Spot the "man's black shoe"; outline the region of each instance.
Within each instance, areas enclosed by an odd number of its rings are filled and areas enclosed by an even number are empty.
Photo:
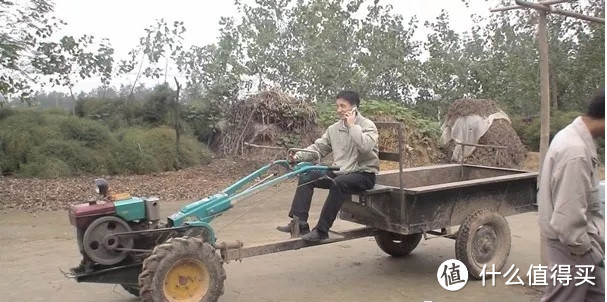
[[[313,242],[318,242],[322,240],[327,239],[329,238],[328,233],[323,232],[315,228],[309,233],[304,236],[301,237],[303,240]]]
[[[310,231],[309,224],[305,223],[307,224],[301,224],[299,225],[300,235],[308,234]],[[285,226],[278,226],[276,229],[282,232],[289,233],[291,233],[291,225],[289,224]]]

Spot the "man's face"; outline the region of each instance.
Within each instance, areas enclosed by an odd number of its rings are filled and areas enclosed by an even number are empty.
[[[337,99],[336,102],[336,108],[338,115],[339,113],[340,118],[344,118],[346,113],[351,111],[353,107],[348,101],[341,99]]]

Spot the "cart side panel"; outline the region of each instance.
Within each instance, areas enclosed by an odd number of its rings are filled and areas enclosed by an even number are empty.
[[[420,186],[429,185],[448,183],[460,181],[462,177],[462,166],[458,165],[437,165],[435,166],[412,168],[403,170],[403,183],[406,188],[411,188]],[[387,171],[378,174],[376,180],[377,184],[395,187],[400,187],[399,176],[399,171]]]
[[[486,178],[502,176],[517,174],[525,173],[525,171],[515,171],[507,169],[502,169],[493,167],[475,166],[464,166],[463,171],[462,180],[469,180]]]
[[[350,201],[345,202],[340,213],[341,219],[393,232],[404,234],[410,234],[460,225],[466,216],[481,208],[488,208],[497,210],[503,217],[533,211],[536,200],[536,178],[526,178],[458,188],[454,187],[448,189],[418,194],[406,194],[404,205],[401,205],[399,189],[395,187],[393,192],[387,193],[356,196]]]
[[[527,173],[526,171],[514,170],[510,169],[480,166],[462,165],[447,164],[449,165],[439,165],[411,168],[402,171],[404,187],[410,189],[421,187],[436,185],[454,184],[458,182],[479,179],[488,179],[496,177],[511,175],[523,174]],[[378,174],[376,180],[377,184],[395,187],[400,187],[399,174],[397,170],[385,171]]]
[[[368,194],[354,195],[351,200],[346,200],[342,206],[340,213],[340,219],[357,223],[385,230],[390,230],[401,233],[404,230],[398,226],[396,230],[394,225],[400,226],[401,212],[400,193],[397,191],[392,192],[386,192],[379,194]],[[393,188],[395,190],[399,188]]]
[[[400,222],[411,232],[416,232],[433,230],[461,224],[468,215],[482,208],[496,209],[503,217],[533,211],[536,200],[535,179],[530,178],[483,184],[469,187],[457,188],[414,195],[409,195],[406,202],[407,213]]]

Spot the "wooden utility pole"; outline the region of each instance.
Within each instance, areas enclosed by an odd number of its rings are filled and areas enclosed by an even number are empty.
[[[540,171],[543,163],[548,148],[550,129],[550,91],[549,80],[550,76],[549,71],[549,49],[548,40],[547,17],[547,13],[544,11],[538,11],[539,15],[538,26],[538,32],[540,79],[540,95],[541,111],[540,115],[541,121],[540,144]]]
[[[491,12],[498,12],[519,9],[530,8],[535,10],[539,13],[538,28],[538,40],[540,63],[540,91],[541,113],[540,153],[540,172],[549,144],[550,122],[550,79],[549,56],[548,38],[547,15],[551,13],[572,17],[583,20],[605,24],[604,18],[589,16],[574,12],[552,7],[551,5],[573,1],[571,0],[547,0],[536,2],[532,2],[521,0],[514,0],[517,5],[492,9]]]
[[[535,10],[539,13],[538,28],[538,38],[540,69],[540,91],[541,113],[540,155],[540,164],[539,168],[541,172],[543,164],[549,145],[550,123],[550,78],[549,55],[548,33],[547,22],[547,15],[553,13],[604,24],[604,18],[593,17],[573,12],[551,7],[551,5],[568,2],[572,0],[547,0],[536,2],[532,2],[521,0],[514,0],[517,5],[492,9],[491,12],[498,12],[516,9],[530,8]],[[545,244],[546,239],[540,233],[540,259],[542,265],[548,265]]]

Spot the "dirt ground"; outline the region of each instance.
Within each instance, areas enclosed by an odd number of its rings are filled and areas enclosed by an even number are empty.
[[[389,257],[380,250],[372,238],[367,238],[246,259],[241,262],[231,262],[225,265],[227,276],[224,295],[220,298],[220,302],[237,301],[348,301],[486,301],[490,299],[519,302],[539,300],[540,288],[530,286],[526,274],[530,266],[539,264],[539,236],[536,212],[507,217],[512,233],[512,247],[507,268],[513,264],[521,270],[518,274],[526,285],[505,285],[507,279],[498,277],[494,288],[489,281],[484,287],[481,281],[469,281],[461,291],[450,292],[439,286],[436,275],[439,265],[445,260],[454,258],[454,240],[439,238],[425,240],[407,257],[399,259]],[[64,277],[60,271],[77,265],[80,260],[73,229],[69,224],[66,211],[39,212],[35,214],[17,210],[0,211],[0,263],[2,268],[0,276],[1,301],[56,301],[64,302],[87,301],[110,302],[132,302],[139,301],[115,285],[77,283]],[[242,240],[246,245],[284,239],[289,235],[274,231],[277,225],[287,222],[286,214],[293,194],[293,187],[289,185],[281,188],[273,188],[238,204],[234,208],[213,222],[219,241]],[[321,191],[314,196],[311,221],[315,221],[327,193]],[[181,204],[167,202],[163,207],[163,216],[175,212]],[[342,230],[357,225],[339,220],[334,225],[334,230]],[[236,221],[232,222],[259,200],[266,200]]]

